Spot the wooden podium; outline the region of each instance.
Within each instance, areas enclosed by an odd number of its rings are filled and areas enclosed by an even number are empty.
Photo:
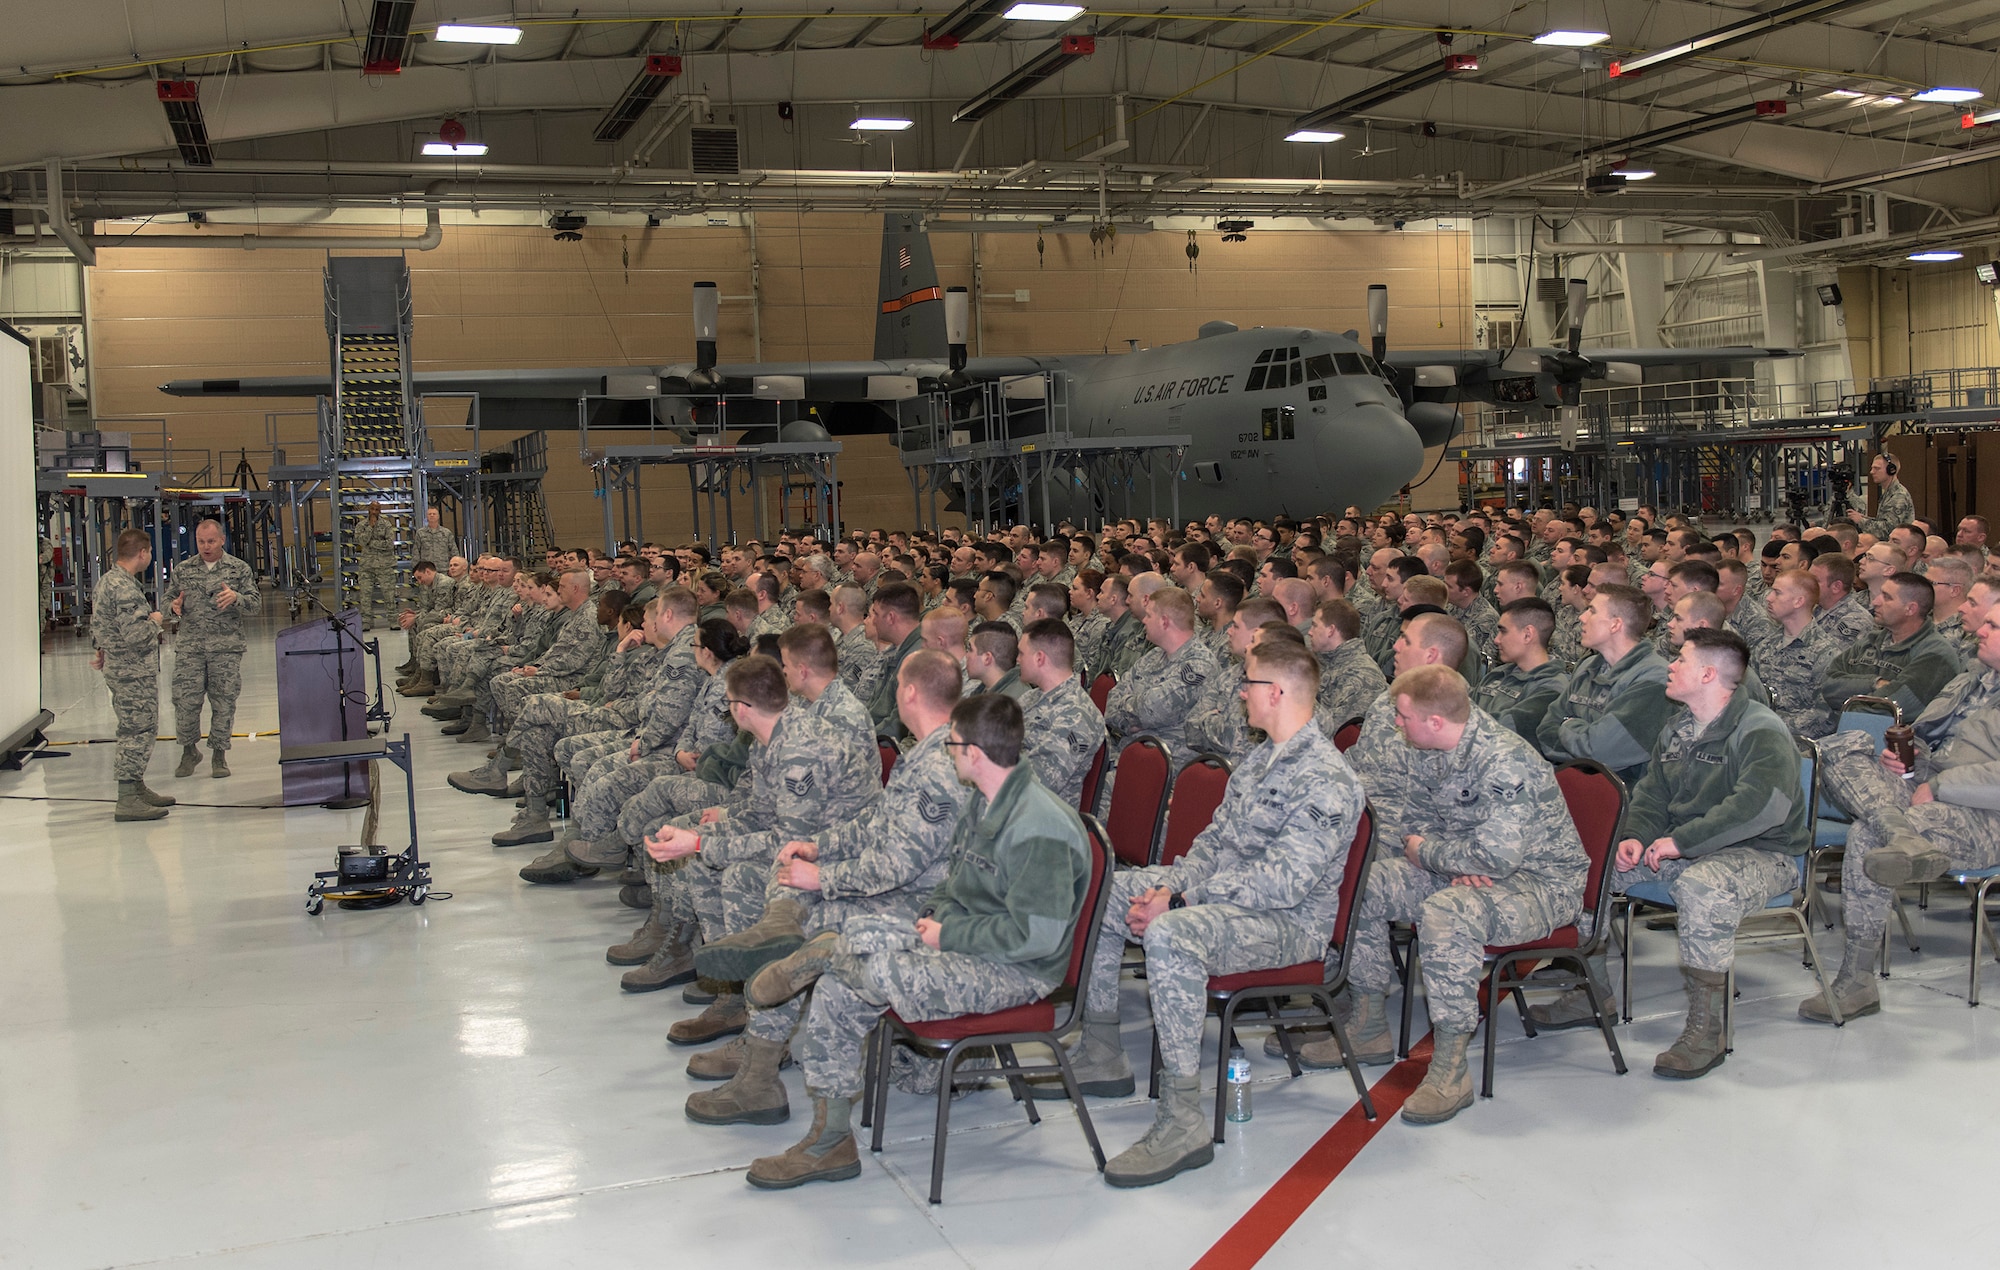
[[[368,737],[366,661],[359,611],[350,607],[333,617],[318,617],[280,630],[276,639],[280,746],[287,748],[364,740]],[[287,806],[318,804],[339,807],[365,806],[370,799],[369,762],[361,760],[345,763],[303,763],[281,767],[282,801]]]

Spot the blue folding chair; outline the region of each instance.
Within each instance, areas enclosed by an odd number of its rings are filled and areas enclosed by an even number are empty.
[[[1762,911],[1745,917],[1745,924],[1764,918],[1780,919],[1783,929],[1745,934],[1740,927],[1735,941],[1738,948],[1799,939],[1805,963],[1814,971],[1826,999],[1832,1004],[1834,1025],[1844,1026],[1813,942],[1809,910],[1811,885],[1808,853],[1793,858],[1799,881],[1791,892],[1771,899]],[[1636,910],[1642,906],[1674,911],[1678,908],[1666,884],[1644,881],[1630,887],[1615,901],[1623,910],[1623,986],[1622,1008],[1624,1021],[1631,1022],[1631,945]],[[1794,738],[1799,748],[1801,789],[1808,806],[1808,842],[1814,841],[1820,796],[1816,747],[1808,739]],[[1736,992],[1733,964],[1724,989],[1724,1051],[1733,1053],[1733,1002]]]
[[[1982,940],[1993,949],[1996,960],[2000,960],[2000,939],[1996,939],[1994,928],[1986,909],[1988,891],[2000,882],[2000,866],[1986,868],[1950,871],[1943,876],[1973,891],[1972,914],[1974,929],[1970,951],[1970,981],[1968,1005],[1976,1007],[1979,1003],[1981,975],[1981,946]]]

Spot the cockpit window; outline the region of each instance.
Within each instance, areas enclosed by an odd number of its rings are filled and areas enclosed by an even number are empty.
[[[1345,375],[1364,375],[1370,373],[1362,354],[1342,352],[1334,355],[1334,359],[1338,367],[1339,373]]]
[[[1334,378],[1337,373],[1334,355],[1322,353],[1309,356],[1304,363],[1308,381],[1316,382]]]

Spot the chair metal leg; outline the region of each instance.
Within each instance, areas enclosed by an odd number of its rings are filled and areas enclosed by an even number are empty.
[[[1488,1007],[1485,1013],[1485,1033],[1483,1053],[1481,1097],[1490,1099],[1493,1095],[1493,1084],[1496,1043],[1496,1030],[1499,984],[1502,963],[1496,961],[1488,964],[1484,984]]]
[[[885,1043],[882,1033],[882,1026],[878,1023],[877,1027],[871,1029],[864,1043],[863,1069],[864,1085],[861,1102],[861,1127],[867,1129],[873,1126],[873,1115],[876,1054],[878,1044]],[[877,1145],[873,1148],[879,1151],[879,1135],[877,1135]]]
[[[1628,900],[1623,902],[1624,919],[1621,940],[1621,996],[1620,1001],[1623,1022],[1630,1023],[1632,1019],[1632,931],[1634,920],[1634,905]]]
[[[1327,1001],[1327,1014],[1344,1061],[1353,1083],[1367,1119],[1371,1121],[1376,1120],[1378,1116],[1359,1064],[1355,1057],[1344,1026],[1333,1012],[1331,997]]]
[[[1733,1038],[1733,1002],[1737,991],[1733,962],[1725,973],[1725,990],[1723,1006],[1723,1026],[1724,1054],[1734,1053]]]
[[[1076,1083],[1071,1065],[1066,1053],[1056,1037],[1050,1036],[1047,1042],[1055,1052],[1060,1075],[1070,1101],[1092,1153],[1097,1170],[1102,1173],[1107,1161],[1085,1104],[1085,1099]]]
[[[878,1026],[878,1040],[876,1050],[876,1069],[873,1075],[874,1100],[871,1151],[878,1154],[882,1151],[885,1126],[889,1062],[889,1048],[895,1041],[886,1021]]]
[[[1980,1002],[1981,958],[1981,942],[1983,938],[1994,950],[1996,959],[2000,959],[2000,940],[1996,940],[1986,909],[1986,898],[1996,879],[1989,878],[1981,881],[1975,892],[1973,904],[1974,930],[1970,952],[1970,985],[1968,1005],[1975,1008]]]
[[[945,1052],[937,1095],[938,1103],[936,1114],[929,1204],[936,1205],[940,1203],[946,1150],[948,1143],[948,1120],[957,1063],[961,1051],[958,1043],[954,1043]]]
[[[1905,941],[1913,954],[1920,951],[1908,914],[1899,894],[1892,898],[1892,908],[1902,929]]]
[[[1229,1056],[1237,999],[1232,997],[1224,1002],[1220,1016],[1221,1026],[1218,1040],[1212,1141],[1220,1145],[1225,1139],[1226,1104],[1225,1097]]]
[[[1024,1104],[1030,1124],[1040,1124],[1040,1117],[1024,1077],[1013,1071],[1005,1075],[1015,1100]],[[995,1046],[996,1057],[1005,1067],[1017,1069],[1019,1065],[1012,1045]]]
[[[1605,1008],[1604,990],[1596,982],[1585,961],[1584,966],[1585,990],[1591,1002],[1596,1019],[1612,1057],[1616,1074],[1625,1075],[1628,1069],[1614,1031],[1611,1019]]]
[[[1293,1039],[1289,1030],[1283,1024],[1274,998],[1266,997],[1261,1000],[1266,1012],[1273,1019],[1274,1031],[1287,1063],[1291,1076],[1296,1078],[1302,1075],[1302,1069],[1298,1059],[1296,1043]],[[1326,1013],[1331,1016],[1330,1004],[1326,1009]],[[1317,1006],[1318,996],[1314,998]]]
[[[1824,967],[1819,960],[1812,938],[1810,924],[1797,910],[1792,910],[1792,917],[1798,924],[1806,959],[1818,981],[1836,1027],[1844,1026],[1845,1019],[1841,1017],[1838,1003],[1833,993]]]
[[[1404,961],[1402,984],[1401,1018],[1397,1054],[1398,1058],[1407,1058],[1410,1053],[1415,990],[1414,986],[1418,978],[1419,955],[1417,945],[1413,938]]]

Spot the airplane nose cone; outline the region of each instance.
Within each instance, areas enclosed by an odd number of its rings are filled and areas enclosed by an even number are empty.
[[[1371,508],[1393,497],[1403,486],[1421,476],[1425,449],[1416,431],[1400,413],[1382,404],[1352,406],[1337,414],[1329,415],[1316,433],[1314,450],[1319,484],[1339,495],[1328,505]]]

